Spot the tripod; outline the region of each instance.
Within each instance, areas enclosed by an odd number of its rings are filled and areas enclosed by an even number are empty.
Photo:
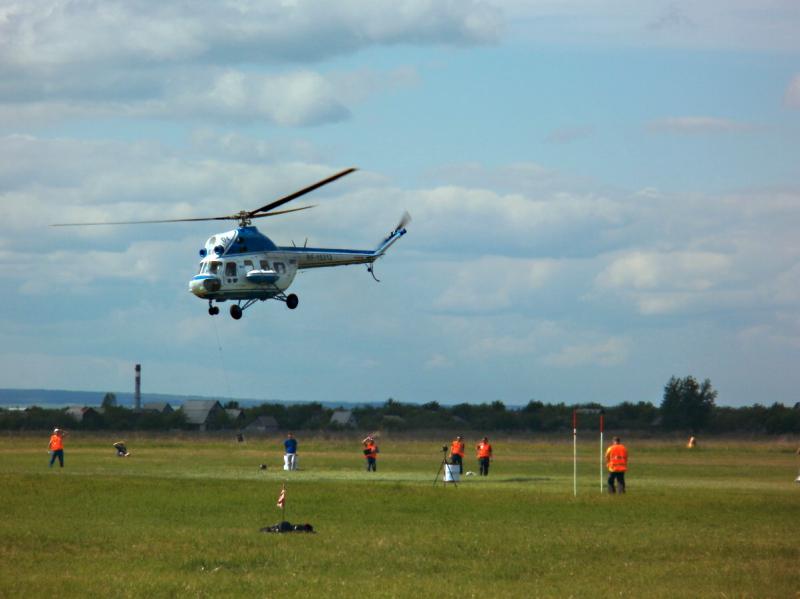
[[[451,475],[450,480],[454,486],[458,487],[458,484],[452,475],[452,469],[452,465],[447,463],[447,446],[442,447],[443,456],[442,460],[440,464],[433,482],[433,486],[436,486],[437,481],[439,477],[442,473],[444,468],[451,469],[450,471]],[[446,478],[448,477],[443,476],[442,481],[445,486],[447,481]]]

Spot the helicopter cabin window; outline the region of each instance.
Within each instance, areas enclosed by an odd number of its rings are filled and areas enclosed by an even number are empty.
[[[252,261],[250,260],[244,260],[243,264],[244,266],[244,271],[247,272],[254,270],[254,266]]]
[[[269,265],[267,260],[260,260],[260,266],[261,270],[269,270]]]
[[[281,262],[273,262],[273,267],[276,272],[280,274],[284,274],[286,271],[285,265]]]
[[[215,275],[219,274],[220,268],[221,266],[221,262],[217,261],[213,261],[209,263],[208,270],[211,274]]]
[[[225,264],[225,277],[237,277],[237,267],[236,263],[231,261]]]

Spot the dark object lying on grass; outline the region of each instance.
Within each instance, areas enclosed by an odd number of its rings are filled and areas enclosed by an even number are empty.
[[[313,533],[314,531],[312,525],[307,523],[305,524],[294,524],[294,525],[287,521],[282,521],[280,523],[260,529],[260,532],[268,533],[269,532],[281,533],[290,532],[300,532]]]

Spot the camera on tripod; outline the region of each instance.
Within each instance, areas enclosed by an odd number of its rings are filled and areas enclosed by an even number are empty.
[[[448,451],[448,447],[445,445],[443,445],[441,449],[442,452],[446,453]]]

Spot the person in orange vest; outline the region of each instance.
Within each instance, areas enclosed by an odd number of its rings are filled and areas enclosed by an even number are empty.
[[[465,452],[465,446],[462,435],[458,435],[455,440],[452,440],[450,456],[452,465],[459,465],[459,473],[463,475],[463,459]]]
[[[627,469],[628,455],[627,449],[621,442],[620,437],[614,437],[613,443],[607,450],[605,454],[606,463],[609,471],[608,488],[610,495],[619,492],[625,494],[625,473]]]
[[[57,457],[58,458],[61,469],[64,465],[63,442],[63,437],[66,432],[61,429],[55,428],[49,442],[49,452],[51,456],[49,467],[52,467]]]
[[[367,461],[367,472],[371,471],[375,472],[377,467],[377,454],[379,453],[379,449],[372,436],[368,436],[361,442],[364,448],[363,453]]]
[[[479,463],[479,474],[483,476],[488,476],[490,462],[492,458],[492,447],[489,443],[488,437],[484,437],[482,441],[476,446],[477,456]]]

